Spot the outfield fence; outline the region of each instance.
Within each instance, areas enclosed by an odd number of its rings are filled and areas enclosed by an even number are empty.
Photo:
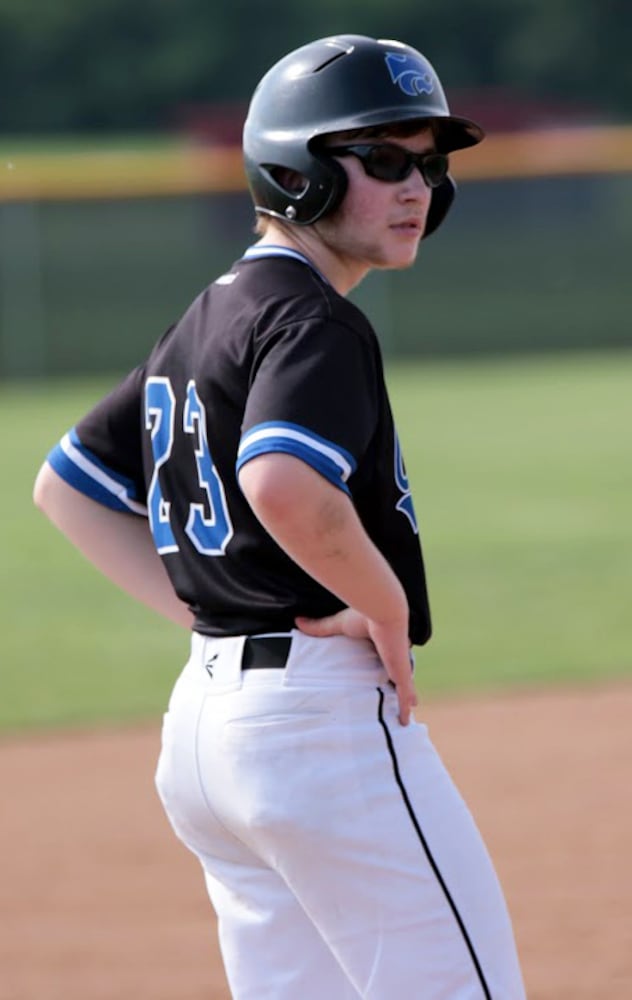
[[[0,141],[0,378],[123,370],[140,361],[159,334],[178,317],[193,296],[239,256],[252,237],[253,216],[238,149],[180,148],[6,154]],[[453,171],[460,189],[456,204],[442,229],[423,246],[417,266],[408,272],[372,274],[352,296],[371,316],[389,355],[462,354],[632,345],[630,260],[632,244],[632,128],[554,130],[491,136],[478,148],[453,157]]]

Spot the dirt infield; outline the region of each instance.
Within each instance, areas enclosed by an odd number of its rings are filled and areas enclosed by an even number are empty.
[[[2,792],[0,921],[0,1000],[225,1000],[228,996],[216,946],[214,922],[195,859],[173,839],[152,787],[159,737],[158,724],[137,730],[98,731],[0,742],[0,779]],[[628,1000],[632,995],[632,805],[630,774],[632,755],[632,684],[465,701],[431,702],[423,713],[439,748],[474,812],[499,869],[512,912],[530,1000]]]

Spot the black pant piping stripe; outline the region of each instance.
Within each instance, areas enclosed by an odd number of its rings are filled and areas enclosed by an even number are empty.
[[[392,738],[386,722],[383,716],[384,692],[378,687],[379,700],[378,711],[378,720],[383,730],[391,759],[396,782],[399,788],[407,811],[429,863],[439,883],[460,930],[472,960],[484,994],[485,1000],[492,1000],[491,993],[484,976],[481,966],[462,918],[433,856],[416,815],[402,779]]]

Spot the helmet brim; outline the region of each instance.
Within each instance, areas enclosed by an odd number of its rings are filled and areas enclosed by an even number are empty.
[[[353,122],[346,120],[330,123],[326,133],[318,131],[305,138],[313,146],[313,141],[335,133],[373,128],[380,126],[398,125],[404,123],[418,123],[420,128],[431,126],[435,133],[437,148],[440,152],[449,153],[456,150],[469,148],[478,144],[485,138],[485,132],[479,125],[470,119],[449,115],[420,117],[414,114],[408,115],[402,113],[401,109],[394,109],[391,115],[388,110],[380,109],[379,111],[356,116]]]
[[[452,151],[472,147],[481,142],[485,137],[485,132],[479,125],[469,119],[451,116],[444,118],[433,118],[433,124],[436,134],[437,147],[439,151],[448,153]]]

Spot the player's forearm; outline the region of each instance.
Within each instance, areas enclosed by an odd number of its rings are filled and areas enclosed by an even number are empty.
[[[392,569],[368,536],[349,498],[341,491],[300,460],[284,454],[267,454],[254,459],[243,467],[240,473],[240,484],[255,514],[269,533],[288,555],[309,574],[348,605],[374,621],[408,621],[408,606],[404,590]]]
[[[104,575],[122,589],[163,616],[185,627],[191,627],[192,615],[175,593],[153,543],[147,521],[139,516],[117,512],[95,502],[66,483],[46,462],[39,473],[34,488],[34,503],[85,557]]]

